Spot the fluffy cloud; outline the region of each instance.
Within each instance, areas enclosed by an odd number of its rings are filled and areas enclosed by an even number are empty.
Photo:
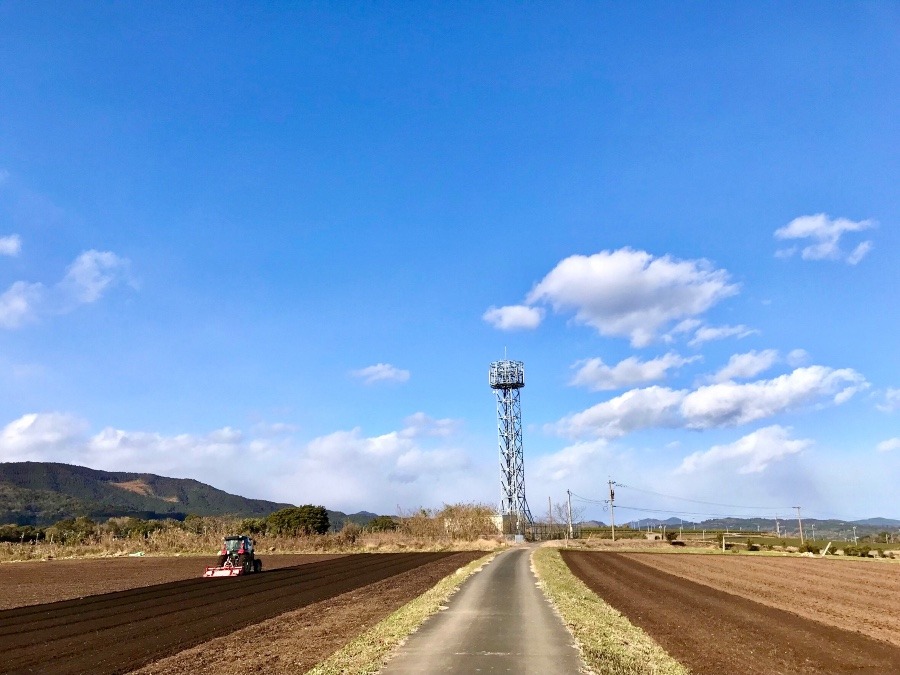
[[[641,361],[636,357],[628,357],[612,367],[606,364],[598,357],[577,362],[573,367],[578,369],[570,383],[575,386],[584,386],[593,391],[610,390],[655,381],[665,378],[668,370],[696,361],[699,357],[684,358],[672,351],[662,356],[646,361]]]
[[[534,329],[539,326],[543,318],[543,310],[525,305],[513,305],[501,307],[491,307],[482,315],[482,319],[497,329],[506,330]]]
[[[399,434],[407,438],[428,437],[449,437],[455,434],[459,429],[461,425],[461,421],[448,418],[440,419],[435,419],[422,412],[418,412],[404,419],[404,428]]]
[[[607,456],[608,442],[604,439],[597,439],[592,441],[578,442],[555,453],[538,457],[535,464],[535,474],[538,479],[554,482],[567,479],[584,471],[586,464],[595,458]]]
[[[573,310],[578,321],[594,327],[601,335],[629,337],[633,347],[647,346],[667,324],[702,314],[720,301],[737,293],[738,286],[729,282],[728,272],[714,268],[705,260],[679,260],[669,256],[657,257],[643,251],[624,248],[613,251],[605,251],[589,256],[575,255],[563,260],[533,288],[526,299],[529,304],[547,302],[558,312]]]
[[[96,302],[110,286],[127,277],[128,269],[130,265],[129,261],[109,251],[102,251],[90,250],[79,255],[68,268],[65,276],[57,285],[57,289],[65,301],[73,305],[86,304]]]
[[[864,378],[852,369],[833,369],[821,366],[809,366],[772,379],[740,384],[725,382],[701,387],[686,395],[681,406],[681,413],[688,428],[699,429],[738,425],[773,416],[830,397],[836,405],[842,403],[866,385]]]
[[[0,238],[0,255],[15,257],[21,252],[21,240],[19,235],[14,234]]]
[[[14,329],[48,315],[64,314],[72,311],[80,305],[94,303],[111,287],[128,278],[129,261],[113,253],[90,250],[79,255],[69,267],[64,278],[50,288],[41,283],[15,282],[0,296],[0,328]]]
[[[779,360],[778,350],[769,349],[758,352],[752,351],[742,354],[732,355],[727,364],[710,378],[715,382],[722,382],[753,377],[770,368]]]
[[[871,250],[872,241],[865,241],[856,246],[851,253],[845,254],[840,245],[840,241],[843,235],[850,232],[857,232],[872,228],[875,223],[869,220],[857,221],[842,218],[832,219],[823,213],[795,218],[787,225],[775,231],[774,236],[781,240],[812,240],[810,244],[799,250],[803,260],[844,260],[850,264],[856,264]],[[776,251],[777,257],[789,257],[797,253],[797,246]]]
[[[39,283],[33,284],[19,281],[12,284],[0,297],[0,328],[15,329],[35,319],[45,297],[45,288]]]
[[[351,375],[362,380],[364,384],[369,385],[380,382],[405,382],[409,380],[410,376],[410,371],[398,368],[390,364],[379,363],[374,365],[351,372]]]
[[[145,472],[177,477],[190,477],[240,495],[298,503],[309,502],[322,503],[335,508],[369,508],[393,513],[399,503],[413,508],[420,505],[439,506],[442,501],[479,500],[494,486],[494,474],[475,469],[471,458],[460,446],[458,420],[434,419],[421,412],[408,417],[400,429],[377,435],[365,435],[360,428],[337,431],[305,441],[297,439],[292,426],[284,423],[257,425],[252,435],[228,426],[202,434],[165,434],[108,427],[92,435],[87,421],[62,413],[31,413],[7,424],[0,434],[0,461],[53,461],[73,463],[103,470]],[[253,472],[235,471],[235,466],[253,465]]]
[[[900,409],[900,388],[887,388],[884,393],[884,402],[875,406],[882,412],[891,412]]]
[[[38,461],[67,455],[68,451],[78,446],[87,430],[87,423],[71,415],[59,413],[31,413],[23,416],[7,424],[0,435],[0,461],[8,462],[15,461]]]
[[[671,389],[657,386],[632,390],[580,412],[565,417],[548,429],[564,436],[574,438],[594,437],[603,438],[617,438],[637,430],[656,427],[671,428],[706,429],[741,425],[830,399],[837,406],[868,385],[861,375],[852,369],[833,369],[822,366],[809,366],[771,379],[745,383],[725,382],[702,386],[692,391]]]
[[[550,428],[560,435],[572,438],[580,438],[592,436],[603,438],[617,438],[637,430],[652,427],[680,427],[679,407],[685,395],[683,391],[675,391],[664,387],[652,386],[647,388],[631,390],[610,400],[597,404],[584,411],[565,417]]]
[[[877,444],[876,450],[880,452],[887,452],[891,451],[900,450],[900,437],[893,437],[895,438],[888,439]]]
[[[719,340],[734,337],[742,338],[759,332],[744,325],[738,325],[736,326],[721,326],[715,327],[703,326],[697,329],[693,338],[689,341],[689,345],[693,346],[697,346],[706,342]]]
[[[761,473],[771,464],[791,455],[799,453],[811,446],[813,442],[808,439],[790,439],[790,429],[774,425],[753,432],[730,444],[714,446],[705,452],[696,452],[684,458],[676,473],[685,474],[693,473],[721,465],[735,463],[739,464],[737,472],[741,474]]]

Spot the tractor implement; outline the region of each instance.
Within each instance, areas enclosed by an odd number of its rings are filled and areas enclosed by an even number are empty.
[[[242,566],[235,566],[229,558],[223,566],[210,566],[206,567],[203,577],[207,578],[212,577],[225,577],[238,576],[242,575],[244,570]]]

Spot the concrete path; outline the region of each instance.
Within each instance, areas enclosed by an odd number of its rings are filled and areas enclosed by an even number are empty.
[[[530,548],[517,548],[500,554],[480,572],[472,576],[450,600],[448,609],[429,618],[381,671],[382,675],[396,675],[414,673],[443,673],[465,675],[476,673],[532,673],[541,675],[579,673],[582,663],[573,639],[536,584],[537,580],[530,568]]]

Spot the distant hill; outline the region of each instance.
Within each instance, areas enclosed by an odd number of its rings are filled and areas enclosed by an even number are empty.
[[[146,519],[183,518],[188,514],[211,516],[264,517],[275,511],[293,505],[237,496],[192,479],[175,479],[146,473],[106,472],[68,464],[39,462],[0,463],[0,524],[45,526],[66,518],[82,516],[98,519],[120,516],[131,516]],[[336,520],[356,517],[335,512]]]
[[[682,528],[686,531],[691,530],[725,530],[750,532],[773,533],[777,530],[783,533],[796,534],[800,527],[795,517],[780,518],[777,523],[773,518],[717,518],[697,522],[671,517],[664,520],[650,518],[623,522],[617,522],[617,527],[634,527],[638,529],[657,528],[664,526],[671,528]],[[894,532],[900,528],[900,520],[877,517],[854,521],[828,520],[808,518],[803,519],[804,530],[808,535],[814,532],[820,537],[832,536],[846,538],[853,536],[854,526],[858,535],[875,534],[885,531]],[[584,521],[581,527],[609,527],[601,521]]]

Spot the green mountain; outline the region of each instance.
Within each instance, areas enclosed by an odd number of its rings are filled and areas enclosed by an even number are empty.
[[[96,520],[119,516],[131,516],[145,519],[184,518],[188,513],[204,516],[228,515],[242,517],[263,517],[275,511],[293,505],[237,496],[192,479],[178,479],[143,473],[107,472],[68,464],[39,462],[0,463],[0,524],[45,526],[66,518],[86,516]]]

